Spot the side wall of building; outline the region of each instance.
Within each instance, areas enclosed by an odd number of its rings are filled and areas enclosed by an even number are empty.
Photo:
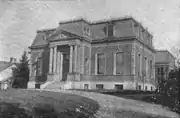
[[[115,89],[115,85],[123,85],[123,89],[133,89],[135,88],[134,83],[134,79],[132,75],[131,55],[132,49],[132,41],[121,41],[123,42],[110,43],[106,44],[104,43],[98,44],[94,44],[90,47],[93,47],[91,48],[87,45],[85,46],[84,61],[85,59],[84,66],[84,75],[81,76],[81,80],[78,84],[78,82],[74,83],[76,84],[75,87],[77,88],[84,89],[85,84],[88,84],[89,89],[96,89],[96,85],[101,84],[103,84],[105,90],[106,89]],[[121,65],[122,73],[122,74],[115,75],[113,71],[114,71],[114,56],[115,52],[123,52],[124,54],[123,64]],[[100,53],[104,53],[105,55],[105,74],[101,75],[98,75],[96,72],[95,74],[96,66],[96,55]]]
[[[141,86],[141,89],[145,89],[147,85],[147,89],[148,89],[152,86],[154,90],[155,88],[155,52],[154,52],[151,50],[147,48],[148,47],[144,45],[138,41],[136,41],[136,67],[135,71],[136,69],[135,76],[136,74],[137,85],[135,86]],[[150,72],[150,70],[150,61],[152,61],[152,67]]]
[[[47,76],[49,69],[49,51],[48,47],[44,47],[46,48],[41,48],[33,49],[31,50],[30,65],[30,80],[28,84],[28,88],[33,88],[36,86],[33,84],[38,83],[43,83],[47,80]],[[39,71],[37,67],[38,64],[38,60],[40,64],[39,65]]]

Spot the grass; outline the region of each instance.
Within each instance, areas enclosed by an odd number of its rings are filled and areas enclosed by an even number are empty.
[[[175,113],[168,111],[168,110],[156,105],[150,104],[143,102],[134,100],[126,99],[119,97],[99,93],[73,90],[49,90],[45,91],[23,90],[15,90],[14,89],[10,90],[0,91],[0,118],[14,118],[11,116],[20,116],[17,118],[33,118],[30,116],[37,116],[34,118],[40,118],[41,115],[44,118],[100,118],[172,118],[172,116],[178,117]],[[6,117],[2,116],[6,114]],[[16,118],[18,117],[13,117]]]
[[[125,99],[121,97],[118,97],[110,95],[105,94],[101,94],[97,92],[92,92],[88,91],[88,92],[81,90],[82,91],[72,90],[63,91],[61,90],[49,90],[52,91],[61,92],[70,93],[86,97],[90,98],[97,101],[99,103],[100,107],[100,108],[96,114],[96,117],[99,118],[179,118],[179,115],[166,109],[161,106],[140,101],[136,100]]]
[[[161,105],[170,109],[173,111],[178,112],[176,113],[180,114],[180,111],[175,107],[179,106],[174,104],[175,97],[178,97],[176,96],[169,96],[161,95],[156,93],[150,92],[139,92],[139,93],[137,92],[133,93],[125,91],[126,92],[100,92],[104,94],[112,95],[125,98],[128,99],[138,100],[150,103],[157,104]]]
[[[24,90],[18,89],[20,90],[11,89],[9,90],[4,90],[0,91],[0,117],[5,118],[14,118],[11,116],[18,116],[18,118],[30,118],[33,116],[37,116],[35,117],[40,118],[40,116],[43,116],[43,118],[73,118],[87,118],[91,117],[93,118],[93,116],[99,108],[99,106],[97,102],[88,98],[76,95],[65,93],[59,93],[44,91]]]

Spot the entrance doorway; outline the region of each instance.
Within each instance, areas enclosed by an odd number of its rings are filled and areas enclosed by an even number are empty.
[[[70,54],[68,53],[63,53],[63,63],[62,68],[63,66],[62,71],[62,81],[66,81],[67,79],[67,75],[69,71],[69,60]]]

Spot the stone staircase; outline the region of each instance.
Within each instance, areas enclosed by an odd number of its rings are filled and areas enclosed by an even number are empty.
[[[47,82],[41,85],[41,89],[71,89],[72,87],[72,83],[71,82],[57,81],[50,81],[48,82]]]

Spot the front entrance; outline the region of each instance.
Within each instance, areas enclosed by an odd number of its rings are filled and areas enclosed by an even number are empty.
[[[69,72],[70,58],[70,47],[67,45],[62,45],[64,46],[59,46],[58,49],[59,56],[57,57],[59,58],[58,61],[59,59],[58,64],[58,69],[59,79],[62,81],[66,81],[67,79],[67,75]]]
[[[69,55],[71,54],[67,53],[63,53],[63,59],[62,72],[62,81],[66,81],[67,79],[67,75],[69,71],[69,58],[70,56]]]

